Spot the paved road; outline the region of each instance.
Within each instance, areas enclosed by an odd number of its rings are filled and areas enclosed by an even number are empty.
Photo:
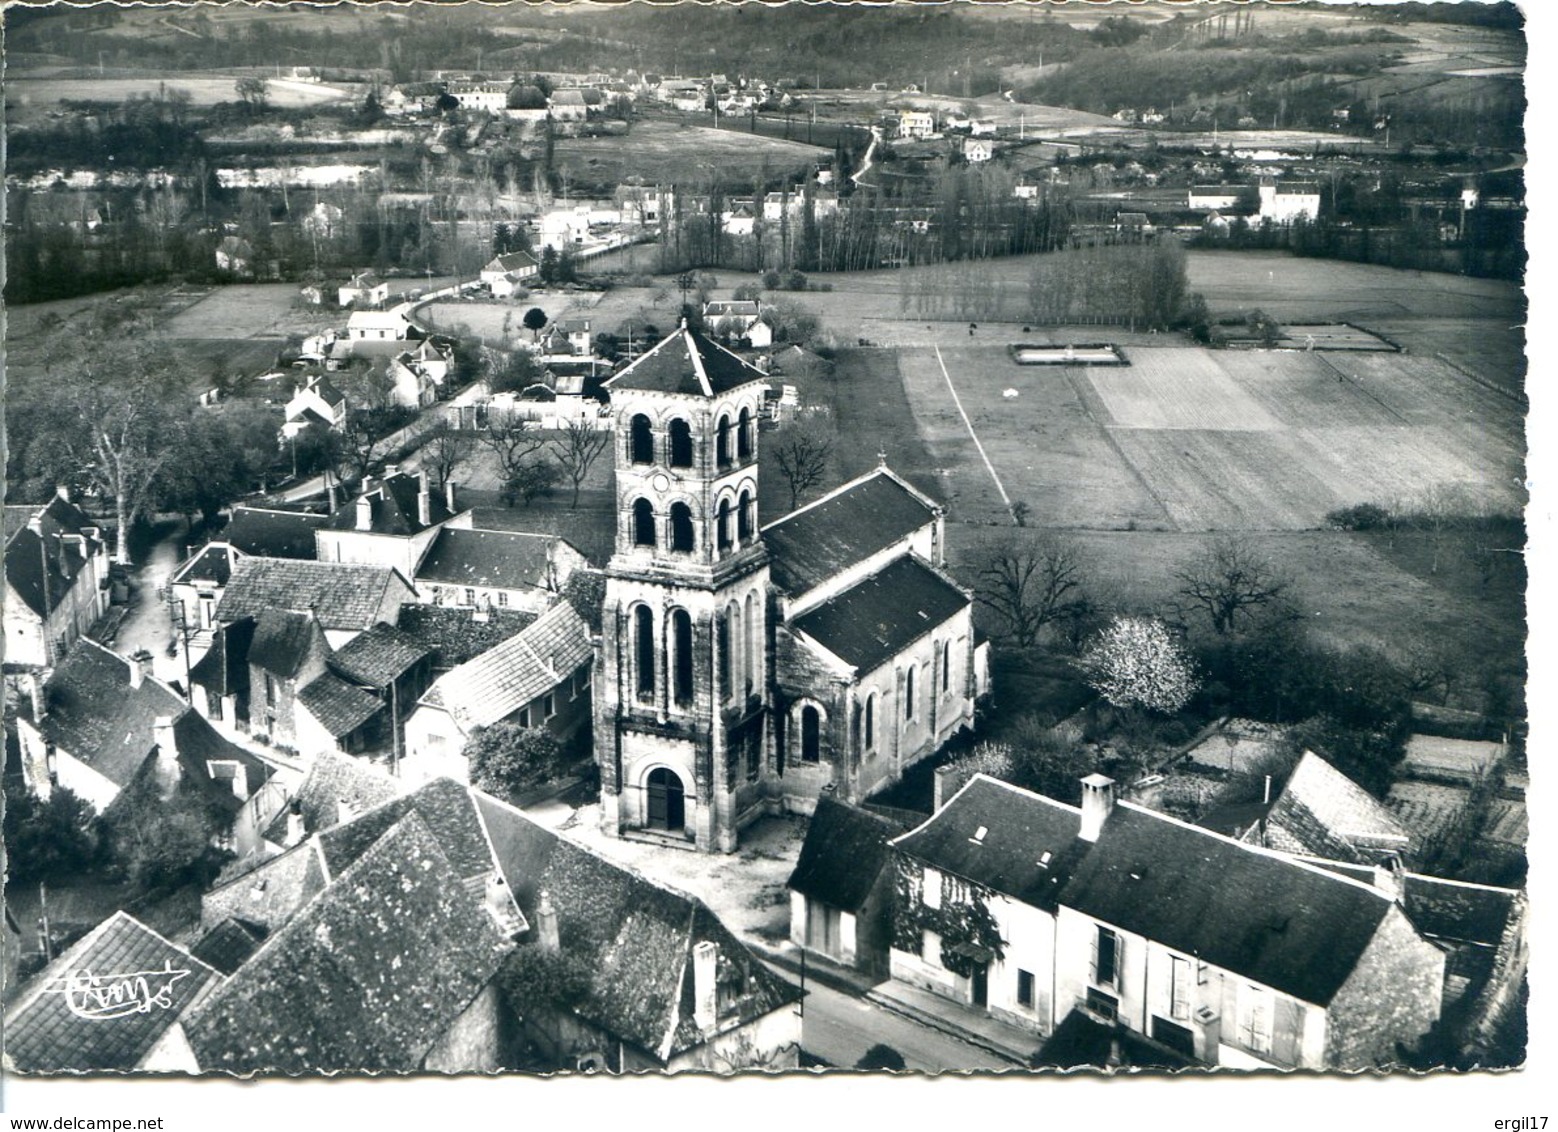
[[[871,1046],[883,1042],[902,1054],[908,1069],[924,1072],[1015,1069],[1009,1061],[874,1004],[808,979],[802,1040],[803,1050],[837,1067],[852,1068]],[[775,966],[773,971],[793,983],[799,983],[799,975]]]

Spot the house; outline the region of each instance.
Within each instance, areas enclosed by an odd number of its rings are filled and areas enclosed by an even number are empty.
[[[455,607],[424,604],[408,604],[402,606],[396,626],[431,652],[434,674],[450,671],[509,639],[534,622],[537,614],[506,608]]]
[[[18,702],[17,728],[25,783],[33,793],[46,800],[56,786],[70,791],[103,816],[120,807],[138,807],[151,814],[175,802],[199,812],[209,829],[212,842],[244,854],[258,847],[258,832],[280,804],[279,788],[271,784],[272,768],[222,737],[169,687],[146,671],[147,666],[132,662],[87,639],[43,682],[35,682]]]
[[[240,555],[310,560],[315,558],[316,546],[315,531],[328,520],[326,515],[316,513],[287,511],[242,505],[235,505],[227,526],[223,529],[221,541]]]
[[[288,401],[285,411],[285,422],[281,431],[284,438],[291,439],[308,427],[317,426],[336,431],[344,429],[347,420],[348,406],[346,395],[324,375],[313,375],[298,387],[293,397]]]
[[[1020,182],[1013,187],[1013,195],[1015,199],[1024,200],[1034,200],[1040,198],[1042,188],[1038,185],[1025,182]]]
[[[795,868],[789,879],[791,942],[835,961],[879,976],[888,974],[895,872],[889,841],[903,830],[891,821],[860,808],[839,803],[824,795],[818,799]]]
[[[658,225],[663,217],[670,215],[674,209],[674,189],[656,186],[622,185],[616,190],[615,199],[621,213],[623,223],[644,226]]]
[[[1300,220],[1312,222],[1319,218],[1320,206],[1320,185],[1315,182],[1294,181],[1282,182],[1270,176],[1261,177],[1258,192],[1260,205],[1259,218],[1277,225],[1289,225]]]
[[[1409,831],[1392,815],[1389,808],[1313,752],[1305,752],[1268,810],[1244,828],[1230,832],[1236,839],[1285,853],[1351,863],[1378,865],[1404,861],[1409,855],[1412,839]]]
[[[427,408],[437,401],[439,383],[408,351],[391,359],[388,364],[387,375],[390,382],[389,399],[397,406],[415,410]]]
[[[431,82],[403,83],[391,89],[382,99],[382,109],[391,116],[401,116],[427,112],[434,109],[440,96],[444,93],[444,84]]]
[[[410,335],[410,321],[400,308],[385,311],[356,310],[349,316],[346,337],[348,346],[356,352],[360,346],[369,346],[374,343],[405,341]]]
[[[569,209],[556,209],[541,215],[539,226],[539,242],[542,249],[551,248],[558,251],[573,250],[583,245],[589,236],[589,214],[587,205]]]
[[[325,671],[299,690],[296,722],[297,748],[308,756],[326,752],[355,753],[388,747],[399,754],[399,730],[432,681],[432,651],[388,624],[380,624],[357,636],[327,657]]]
[[[254,255],[253,248],[247,240],[237,236],[226,236],[218,244],[215,250],[215,263],[218,270],[230,272],[236,275],[248,275],[253,273]]]
[[[1236,208],[1244,189],[1239,186],[1219,185],[1194,185],[1187,192],[1187,206],[1190,210],[1225,212]]]
[[[995,152],[993,142],[986,138],[972,137],[964,140],[962,147],[962,155],[965,161],[971,164],[977,164],[989,161],[994,157]]]
[[[767,812],[809,812],[826,786],[850,803],[893,781],[973,721],[977,668],[969,596],[945,576],[942,508],[882,467],[765,528],[757,523],[758,429],[768,377],[705,335],[678,329],[606,382],[615,421],[616,548],[607,566],[593,731],[602,778],[602,825],[611,836],[649,836],[707,851],[733,851],[741,827]]]
[[[1079,840],[1088,844],[1058,896],[1054,998],[1057,1016],[1072,1008],[1206,1064],[1247,1069],[1355,1070],[1397,1064],[1401,1049],[1414,1047],[1440,1018],[1446,954],[1421,934],[1403,906],[1396,873],[1379,869],[1372,885],[1115,800],[1111,780],[1095,774],[1085,780]]]
[[[297,702],[301,689],[324,674],[332,649],[314,612],[271,608],[256,615],[248,652],[250,700],[249,731],[274,745],[308,754],[298,743]]]
[[[30,1074],[169,1072],[187,1068],[190,1060],[177,1023],[223,982],[223,974],[121,909],[85,935],[38,974],[5,1012],[4,1068],[10,1072]]]
[[[370,270],[354,274],[346,283],[339,285],[337,294],[339,307],[379,307],[389,300],[389,283]]]
[[[433,492],[427,471],[401,473],[397,465],[387,465],[383,477],[363,477],[356,499],[337,509],[316,531],[316,556],[321,562],[383,565],[394,567],[404,579],[414,578],[421,561],[445,525],[455,517],[455,485],[448,481],[443,492]]]
[[[248,618],[257,620],[268,611],[288,611],[312,614],[333,649],[381,622],[393,624],[403,603],[416,601],[416,591],[396,568],[384,565],[328,561],[306,561],[249,557],[237,561],[216,611],[217,623],[232,624]]]
[[[248,654],[255,628],[255,618],[245,617],[226,624],[217,619],[212,626],[209,645],[190,671],[192,701],[197,711],[212,724],[230,733],[246,731],[249,718],[250,679]]]
[[[715,336],[725,340],[736,340],[755,349],[768,349],[772,344],[772,329],[762,318],[761,300],[714,300],[704,304],[703,311],[705,324]]]
[[[107,611],[109,604],[109,550],[99,526],[70,500],[68,488],[61,487],[46,505],[24,511],[25,519],[5,540],[5,588],[3,606],[6,670],[49,667],[59,662]]]
[[[462,110],[477,112],[494,115],[502,114],[507,106],[509,90],[516,84],[508,82],[484,82],[467,81],[463,82],[451,82],[448,86],[447,93],[456,100]]]
[[[345,234],[344,211],[339,207],[324,201],[317,201],[313,208],[306,213],[301,222],[301,226],[306,234],[312,238],[328,240]]]
[[[1154,229],[1145,213],[1135,212],[1118,212],[1114,229],[1129,241],[1139,241],[1151,235]]]
[[[748,204],[743,203],[721,214],[721,222],[724,232],[732,236],[743,237],[753,236],[757,220]]]
[[[233,564],[246,555],[224,542],[210,542],[174,570],[167,583],[185,629],[201,639],[208,637],[216,624],[214,614],[232,571]]]
[[[572,318],[553,322],[541,339],[542,357],[587,358],[592,355],[593,345],[590,320],[586,318]]]
[[[593,641],[589,627],[569,603],[560,602],[514,636],[439,677],[423,697],[405,727],[406,754],[401,773],[411,781],[445,775],[464,781],[469,774],[463,750],[473,730],[510,720],[522,727],[543,727],[566,744],[589,722]]]
[[[996,123],[991,120],[974,120],[970,122],[969,127],[972,137],[977,138],[990,138],[995,136],[997,131]]]
[[[512,608],[540,614],[557,599],[573,572],[587,563],[583,555],[559,536],[444,527],[418,567],[413,580],[422,600],[435,604],[483,608]]]
[[[396,355],[397,359],[424,372],[433,382],[435,386],[441,389],[446,381],[453,363],[453,350],[452,345],[430,338],[419,341],[415,347]]]
[[[1058,899],[1077,856],[1082,817],[1078,809],[983,775],[976,775],[926,822],[892,841],[900,897],[893,908],[892,978],[983,1010],[1011,1025],[1038,1034],[1050,1034],[1070,1009],[1057,1007],[1055,980]]]
[[[520,290],[525,281],[533,279],[539,274],[539,264],[535,257],[525,251],[515,251],[494,257],[480,271],[480,282],[489,289],[493,297],[506,298]]]
[[[549,108],[552,121],[560,123],[576,123],[585,121],[588,116],[588,107],[583,91],[576,89],[560,89],[554,91],[549,100]]]
[[[927,111],[903,111],[899,118],[898,137],[911,140],[924,139],[933,136],[936,130],[935,114]]]
[[[408,792],[404,781],[387,773],[363,759],[333,751],[322,751],[311,763],[303,779],[284,807],[262,833],[267,843],[279,852],[299,845],[310,836],[349,820],[357,815]],[[202,918],[221,921],[219,909],[230,907],[225,901],[207,896]],[[242,900],[230,906],[241,912]]]

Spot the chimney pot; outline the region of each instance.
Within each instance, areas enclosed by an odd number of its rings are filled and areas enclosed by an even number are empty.
[[[557,915],[548,890],[543,889],[539,894],[537,912],[537,928],[540,946],[545,950],[555,953],[560,950],[560,940]]]
[[[431,525],[431,496],[426,484],[425,473],[423,473],[424,479],[417,497],[418,521],[424,527]]]
[[[369,531],[372,526],[372,500],[366,493],[356,499],[356,511],[355,528],[360,531]]]
[[[1082,818],[1078,836],[1082,841],[1092,842],[1096,841],[1106,820],[1113,808],[1115,800],[1114,780],[1102,774],[1094,773],[1082,778]]]

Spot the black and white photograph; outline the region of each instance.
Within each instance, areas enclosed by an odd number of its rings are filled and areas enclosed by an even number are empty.
[[[927,1078],[1027,1079],[1076,1112],[1167,1083],[1262,1080],[1261,1103],[1296,1112],[1329,1078],[1382,1077],[1403,1118],[1475,1095],[1528,1064],[1530,723],[1542,700],[1527,663],[1542,592],[1527,522],[1541,445],[1528,369],[1528,64],[1528,10],[1509,2],[679,2],[413,3],[19,3],[4,8],[4,1109],[188,1120],[214,1099],[259,1107],[289,1077],[390,1113],[408,1075],[450,1104],[479,1079],[743,1078],[737,1103],[856,1084],[904,1103]],[[1467,1127],[1539,1130],[1547,1117],[1528,1104],[1468,1112]],[[260,1079],[241,1099],[192,1081]]]

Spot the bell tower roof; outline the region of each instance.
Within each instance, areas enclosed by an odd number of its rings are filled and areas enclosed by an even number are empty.
[[[750,383],[767,381],[767,375],[728,350],[699,333],[683,327],[673,332],[619,373],[604,383],[604,387],[611,390],[636,390],[713,397]]]

